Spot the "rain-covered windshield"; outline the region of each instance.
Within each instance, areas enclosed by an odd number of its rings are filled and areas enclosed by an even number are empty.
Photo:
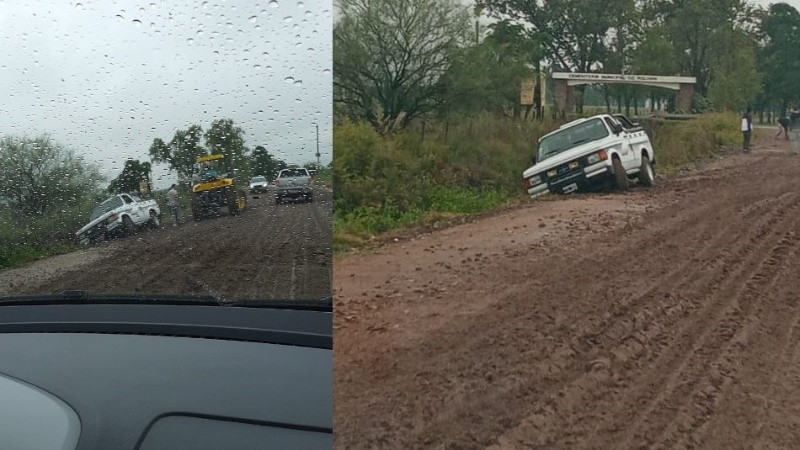
[[[223,0],[158,2],[150,1],[112,2],[93,0],[54,2],[14,0],[3,3],[0,19],[5,39],[0,39],[0,83],[5,94],[0,105],[0,273],[0,296],[51,294],[80,289],[90,294],[212,296],[222,301],[255,299],[321,300],[331,296],[332,232],[331,172],[332,150],[332,4],[330,0],[236,2]],[[317,170],[310,192],[284,192],[280,202],[273,188],[251,190],[250,181],[271,184],[282,169],[294,166]],[[93,222],[110,210],[120,210],[103,221]],[[208,165],[217,171],[210,177],[202,169]]]
[[[581,144],[597,140],[606,137],[609,133],[606,127],[600,118],[595,118],[577,124],[554,133],[542,139],[539,145],[538,157],[537,160],[541,161]]]

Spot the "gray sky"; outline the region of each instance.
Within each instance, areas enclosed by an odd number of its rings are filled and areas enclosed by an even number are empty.
[[[0,13],[0,93],[0,136],[50,134],[54,139],[101,165],[104,175],[114,178],[127,158],[149,160],[147,151],[154,138],[171,139],[175,131],[196,123],[207,129],[215,118],[230,118],[245,131],[246,144],[251,148],[260,145],[291,164],[315,161],[316,141],[314,123],[319,123],[321,162],[327,164],[332,158],[331,33],[331,0],[187,1],[34,1],[4,0]],[[173,181],[162,169],[155,172],[157,188]]]

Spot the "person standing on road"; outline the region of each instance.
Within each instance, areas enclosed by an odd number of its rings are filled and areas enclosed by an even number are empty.
[[[172,184],[170,190],[168,190],[167,195],[168,205],[170,209],[173,222],[173,226],[176,226],[178,222],[179,212],[178,192],[177,189],[176,184]]]
[[[741,129],[743,133],[743,152],[749,152],[751,144],[752,130],[752,107],[747,107],[746,112],[742,115]]]
[[[790,148],[792,153],[796,154],[800,153],[800,107],[795,107],[790,111],[789,118],[789,132]]]

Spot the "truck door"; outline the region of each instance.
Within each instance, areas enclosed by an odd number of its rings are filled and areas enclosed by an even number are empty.
[[[637,165],[640,161],[640,156],[648,141],[648,136],[642,127],[634,125],[628,118],[622,115],[614,116],[624,127],[629,135],[630,143]]]
[[[621,161],[626,170],[633,170],[634,167],[638,167],[638,163],[636,155],[632,148],[633,143],[631,134],[627,131],[621,123],[612,117],[605,117],[605,121],[611,130],[621,130],[617,136],[617,137],[621,142],[621,146],[620,153]]]
[[[142,218],[141,203],[135,203],[131,197],[127,195],[123,194],[121,197],[125,203],[125,209],[128,210],[130,216],[134,223],[138,224],[142,222]]]

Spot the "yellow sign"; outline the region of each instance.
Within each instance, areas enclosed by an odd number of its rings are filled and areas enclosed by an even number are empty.
[[[520,81],[520,104],[523,105],[529,106],[534,104],[534,91],[536,80],[533,78],[527,78]]]
[[[140,193],[145,194],[149,193],[149,184],[147,180],[140,180],[139,183],[139,189]]]

